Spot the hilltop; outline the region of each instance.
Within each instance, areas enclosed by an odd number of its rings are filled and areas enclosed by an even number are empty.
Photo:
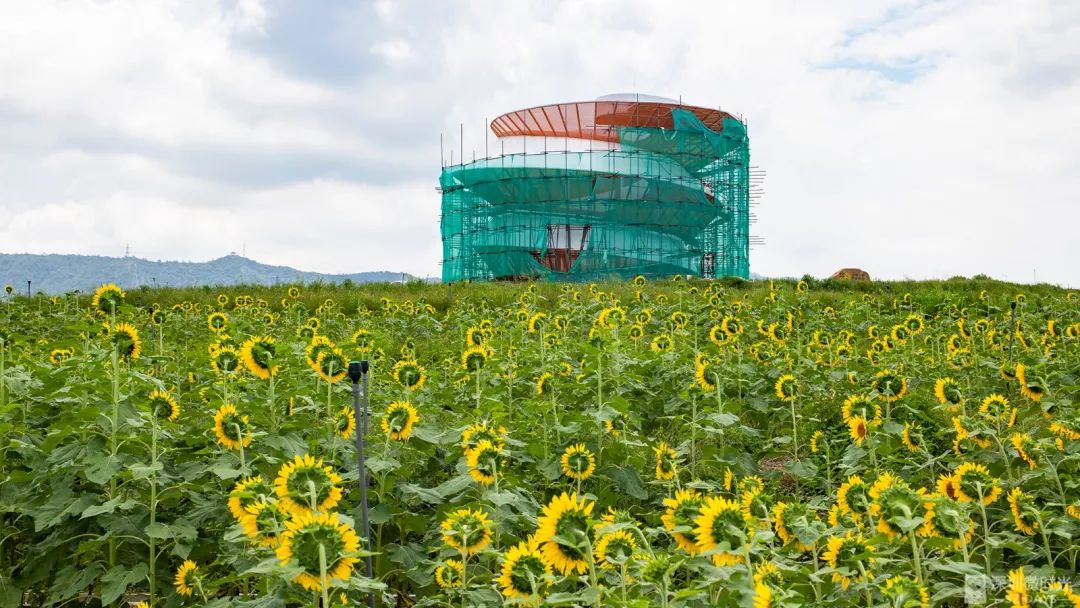
[[[268,265],[234,254],[204,262],[155,261],[132,257],[117,257],[51,254],[0,254],[0,283],[13,285],[21,292],[25,292],[27,280],[31,281],[31,290],[35,292],[60,293],[78,290],[89,291],[106,282],[113,282],[128,290],[142,285],[181,287],[208,285],[271,285],[281,283],[342,283],[348,281],[354,283],[387,282],[414,279],[409,275],[398,272],[378,271],[347,274],[329,274],[302,271],[290,267]]]

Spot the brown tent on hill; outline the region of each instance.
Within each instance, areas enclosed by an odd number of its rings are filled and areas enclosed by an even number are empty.
[[[835,272],[830,278],[857,281],[871,281],[869,274],[866,271],[856,268],[845,268]]]

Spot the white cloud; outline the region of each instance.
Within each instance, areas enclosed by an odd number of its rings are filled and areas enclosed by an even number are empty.
[[[1080,286],[1072,229],[1080,219],[1075,200],[1080,184],[1080,11],[1073,1],[1021,1],[689,3],[674,5],[636,0],[589,3],[475,1],[455,4],[384,2],[310,23],[283,17],[287,4],[249,0],[206,2],[39,2],[6,4],[0,11],[0,219],[0,250],[118,254],[125,243],[147,257],[206,259],[242,248],[261,261],[324,271],[396,270],[438,275],[438,135],[457,151],[459,123],[465,123],[465,154],[484,149],[483,121],[515,108],[635,90],[733,110],[749,121],[753,163],[768,171],[756,232],[768,243],[752,252],[751,269],[765,275],[824,275],[853,264],[884,278],[986,274],[1021,281],[1038,279]],[[303,6],[315,20],[321,7]]]

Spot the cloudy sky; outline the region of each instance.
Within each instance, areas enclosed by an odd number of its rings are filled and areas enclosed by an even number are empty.
[[[1000,278],[1080,286],[1080,3],[1075,0],[801,1],[782,2],[524,1],[178,0],[174,1],[0,0],[0,252],[123,254],[126,246],[138,257],[203,261],[241,250],[258,261],[326,272],[392,270],[430,276],[439,274],[439,134],[456,150],[460,123],[465,123],[465,153],[484,147],[483,121],[517,108],[625,92],[661,95],[739,113],[749,122],[753,163],[766,171],[765,191],[752,232],[766,241],[751,252],[751,271],[768,276],[827,275],[839,267],[858,266],[881,278],[935,278],[983,273]]]

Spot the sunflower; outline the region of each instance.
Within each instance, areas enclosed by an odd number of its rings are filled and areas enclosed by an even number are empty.
[[[998,394],[991,394],[982,401],[979,410],[984,417],[990,420],[994,420],[1000,422],[1014,420],[1015,413],[1015,408],[1010,407],[1008,399],[1002,395]],[[1011,421],[1008,426],[1013,426]]]
[[[697,544],[699,552],[710,552],[715,565],[720,566],[733,565],[740,562],[743,545],[747,540],[747,521],[739,504],[734,501],[716,497],[708,497],[701,509],[700,514],[694,521],[694,530],[697,540]]]
[[[625,418],[621,415],[617,415],[605,421],[605,430],[613,436],[616,437],[620,437],[626,428]]]
[[[975,521],[970,517],[966,506],[943,495],[932,495],[927,497],[928,505],[924,505],[932,514],[917,531],[918,535],[927,538],[936,537],[951,540],[953,548],[958,551],[962,550],[965,545],[970,547],[974,539]]]
[[[309,367],[317,373],[319,372],[318,361],[323,353],[334,349],[336,347],[331,340],[325,336],[312,335],[309,343],[305,350],[305,359]],[[310,331],[315,331],[309,327]]]
[[[218,442],[227,449],[236,450],[250,445],[252,440],[252,432],[249,417],[245,415],[240,415],[234,404],[224,403],[216,412],[214,418],[214,431]]]
[[[159,390],[155,390],[148,395],[149,408],[152,414],[159,417],[163,417],[169,421],[173,421],[177,420],[180,414],[180,406],[174,397],[167,392]]]
[[[1000,496],[1002,492],[997,480],[990,476],[989,472],[984,465],[970,462],[965,462],[956,469],[953,474],[956,486],[957,501],[964,503],[978,502],[978,497],[982,495],[982,504],[987,506],[995,502]]]
[[[663,481],[674,479],[677,472],[678,456],[674,449],[669,446],[667,442],[662,442],[653,449],[655,456],[655,474],[657,479]]]
[[[1031,496],[1027,494],[1019,487],[1015,487],[1008,494],[1007,498],[1013,517],[1016,529],[1021,532],[1029,536],[1033,536],[1039,525],[1037,518],[1033,519],[1030,518],[1030,513],[1037,512],[1033,503]]]
[[[472,478],[482,485],[490,485],[495,482],[498,474],[499,461],[502,456],[502,446],[494,444],[491,440],[483,439],[474,448],[466,451],[466,459],[469,469],[469,473]]]
[[[729,343],[731,336],[723,330],[722,325],[718,324],[711,327],[708,333],[708,337],[711,342],[718,347],[722,347]]]
[[[867,420],[868,425],[875,425],[879,422],[882,414],[880,405],[874,403],[868,396],[861,394],[856,394],[848,397],[841,406],[841,417],[844,422],[848,422],[854,415],[860,415],[866,420],[870,415],[870,411],[873,410],[873,420]]]
[[[211,356],[210,363],[215,372],[222,375],[231,373],[236,371],[240,364],[240,354],[234,347],[226,345],[215,348]]]
[[[1058,421],[1050,424],[1049,428],[1050,432],[1057,436],[1061,440],[1067,439],[1070,440],[1080,440],[1080,431],[1076,430],[1076,424],[1069,421]]]
[[[728,315],[722,319],[721,324],[723,331],[731,337],[735,337],[741,334],[743,330],[742,323],[732,316]]]
[[[498,581],[502,594],[508,598],[518,598],[526,601],[536,599],[543,595],[548,585],[548,580],[552,575],[551,565],[544,558],[540,550],[539,543],[531,537],[526,541],[521,542],[505,554]]]
[[[834,504],[830,507],[827,519],[830,527],[861,530],[864,523],[862,519],[851,513],[844,513],[839,504]]]
[[[304,341],[310,341],[316,338],[315,330],[305,325],[298,327],[295,333],[297,338]],[[311,364],[309,361],[309,365]]]
[[[337,505],[342,496],[341,479],[330,465],[325,465],[321,458],[315,459],[309,453],[282,464],[274,483],[275,493],[282,509],[294,518],[316,512],[325,513]]]
[[[700,353],[695,358],[695,382],[700,386],[703,391],[712,391],[716,389],[716,384],[709,376],[714,375],[708,371],[710,366],[707,358],[704,354]]]
[[[416,360],[410,359],[397,361],[392,370],[392,374],[396,382],[404,388],[412,390],[418,390],[423,386],[427,378],[424,368],[420,366]]]
[[[797,398],[799,386],[798,382],[794,376],[789,374],[784,374],[778,378],[774,386],[775,392],[778,398],[784,402],[792,402]]]
[[[49,357],[49,362],[56,366],[62,365],[66,361],[73,355],[73,350],[69,349],[58,348],[51,351]]]
[[[380,422],[380,427],[383,433],[393,440],[398,441],[405,441],[411,436],[414,425],[421,419],[417,411],[408,401],[395,401],[389,405]]]
[[[245,508],[243,515],[239,518],[239,522],[245,533],[252,542],[259,546],[276,547],[279,541],[279,535],[285,527],[288,516],[280,510],[276,503],[264,500],[259,500]]]
[[[484,366],[488,359],[492,354],[492,350],[482,345],[468,348],[462,353],[461,358],[462,367],[469,372],[475,372],[480,370]]]
[[[492,535],[487,514],[481,510],[472,510],[466,508],[455,511],[448,515],[441,525],[441,533],[445,543],[465,555],[466,557],[477,553],[487,546],[491,541]]]
[[[597,318],[597,322],[600,327],[611,328],[616,327],[625,321],[626,315],[625,310],[616,306],[606,308],[600,312]]]
[[[120,307],[124,302],[126,296],[123,290],[114,283],[108,283],[100,286],[95,290],[91,299],[91,306],[97,314],[104,315],[111,315],[118,311]],[[13,291],[7,291],[9,296]]]
[[[787,332],[785,328],[774,321],[767,327],[766,334],[770,340],[779,345],[783,345],[787,336]]]
[[[908,385],[906,379],[893,370],[886,369],[878,372],[875,376],[872,382],[872,387],[878,394],[883,399],[890,402],[896,402],[905,396],[908,391]]]
[[[919,430],[917,425],[913,425],[910,423],[905,423],[901,433],[901,437],[902,443],[907,450],[912,453],[918,453],[922,447],[917,444],[915,439],[913,439],[913,434],[917,437],[919,437]]]
[[[335,430],[339,437],[343,439],[348,439],[352,437],[356,428],[355,414],[352,406],[346,406],[336,412],[334,424]]]
[[[849,418],[847,422],[849,429],[849,434],[852,440],[856,445],[861,446],[869,434],[869,424],[865,417],[860,415]]]
[[[550,372],[544,372],[536,379],[535,386],[535,393],[538,397],[544,395],[547,387],[547,383],[555,376]]]
[[[777,535],[785,545],[791,543],[799,552],[812,551],[813,545],[803,543],[791,529],[791,522],[797,522],[801,526],[805,526],[816,520],[816,516],[804,503],[793,503],[777,502],[774,506],[772,514],[774,528]]]
[[[434,574],[436,582],[440,588],[447,589],[459,588],[463,586],[464,570],[464,565],[461,561],[453,559],[448,559],[437,567]]]
[[[842,536],[830,536],[827,541],[827,548],[822,557],[834,571],[831,580],[840,584],[842,589],[846,590],[854,580],[868,580],[872,577],[868,567],[874,563],[874,559],[863,557],[867,554],[873,552],[873,547],[858,533],[849,531]],[[861,574],[861,570],[866,570],[865,579]]]
[[[263,479],[261,475],[245,478],[238,482],[230,492],[227,504],[232,515],[239,521],[247,511],[248,507],[263,501],[274,493],[274,488]]]
[[[220,333],[226,330],[228,323],[228,317],[225,313],[219,312],[214,312],[207,316],[207,326],[209,330],[215,333]]]
[[[325,586],[330,586],[335,581],[347,582],[351,576],[354,566],[359,560],[355,555],[359,549],[360,541],[354,529],[333,513],[308,513],[294,515],[293,519],[287,522],[275,553],[282,566],[297,565],[302,571],[292,579],[308,591],[322,591],[324,587],[321,552],[325,557]]]
[[[176,571],[174,583],[178,594],[182,596],[189,597],[193,595],[196,590],[202,592],[201,587],[201,574],[196,563],[190,559],[184,561],[180,567]]]
[[[689,318],[685,312],[676,310],[669,315],[669,326],[674,329],[684,329],[689,323]]]
[[[240,360],[250,373],[261,379],[268,379],[277,374],[279,366],[274,363],[276,356],[275,338],[271,336],[263,336],[261,337],[252,337],[245,341],[241,347],[239,353]]]
[[[587,554],[584,549],[589,540],[589,528],[588,519],[596,503],[564,493],[554,497],[543,510],[537,524],[536,540],[545,561],[564,576],[572,573],[583,574],[588,570]]]
[[[1010,439],[1010,442],[1020,458],[1029,466],[1029,469],[1034,470],[1038,466],[1036,461],[1025,448],[1025,444],[1030,441],[1030,437],[1024,433],[1014,432]]]
[[[930,604],[928,591],[925,586],[921,585],[914,579],[898,575],[887,580],[882,590],[882,594],[888,599],[890,606],[900,606],[908,608],[929,608]]]
[[[644,327],[639,323],[635,323],[630,325],[627,331],[627,335],[631,340],[636,341],[640,339],[644,336]]]
[[[296,286],[287,288],[287,294],[289,298],[295,299],[299,297],[300,293],[299,289]]]
[[[754,587],[752,604],[752,608],[771,608],[772,606],[773,595],[770,586],[763,582],[755,582]]]
[[[348,372],[348,362],[340,349],[333,347],[320,353],[316,362],[316,371],[320,378],[329,383],[335,383],[345,378]]]
[[[1010,571],[1008,574],[1009,586],[1006,594],[1006,598],[1014,608],[1027,608],[1030,606],[1029,599],[1029,593],[1023,567]]]
[[[853,514],[860,517],[868,513],[871,500],[869,493],[870,488],[862,479],[861,477],[853,475],[848,478],[837,490],[837,502],[842,513],[847,514]]]
[[[920,516],[927,522],[932,516],[932,508],[927,508],[927,502],[922,493],[911,489],[905,481],[889,472],[884,472],[876,479],[869,492],[870,499],[869,515],[877,518],[877,530],[891,539],[911,531],[911,529],[904,530],[910,523],[911,518]]]
[[[505,446],[507,430],[501,426],[496,426],[495,423],[488,421],[481,421],[466,428],[462,433],[462,438],[461,445],[464,451],[467,452],[476,448],[480,442],[486,439],[501,449]]]
[[[957,382],[951,378],[938,378],[935,383],[934,392],[935,395],[941,405],[955,406],[960,404],[963,400],[963,395]]]
[[[621,529],[614,532],[602,534],[595,544],[594,557],[596,562],[604,569],[612,569],[620,566],[633,556],[638,545],[634,537],[628,530]]]
[[[566,448],[560,460],[561,469],[564,474],[572,479],[579,481],[585,481],[592,475],[596,468],[596,460],[594,455],[591,451],[587,449],[583,443],[580,443]]]
[[[672,350],[674,344],[672,338],[667,334],[660,334],[653,338],[650,344],[650,349],[654,352],[660,354],[668,352]]]
[[[1022,363],[1018,363],[1016,367],[1015,376],[1019,386],[1021,394],[1028,399],[1036,403],[1040,402],[1046,391],[1045,387],[1039,382],[1028,376],[1027,369]]]
[[[816,453],[819,451],[821,442],[824,436],[823,430],[817,430],[811,435],[810,446],[811,453]]]
[[[763,484],[756,484],[743,488],[738,499],[742,513],[747,522],[754,523],[763,530],[771,528],[770,519],[772,510],[770,503],[771,497],[765,493]]]
[[[141,354],[142,344],[138,331],[132,324],[120,322],[122,323],[106,324],[106,332],[110,339],[112,345],[121,358],[130,361],[137,360]]]

